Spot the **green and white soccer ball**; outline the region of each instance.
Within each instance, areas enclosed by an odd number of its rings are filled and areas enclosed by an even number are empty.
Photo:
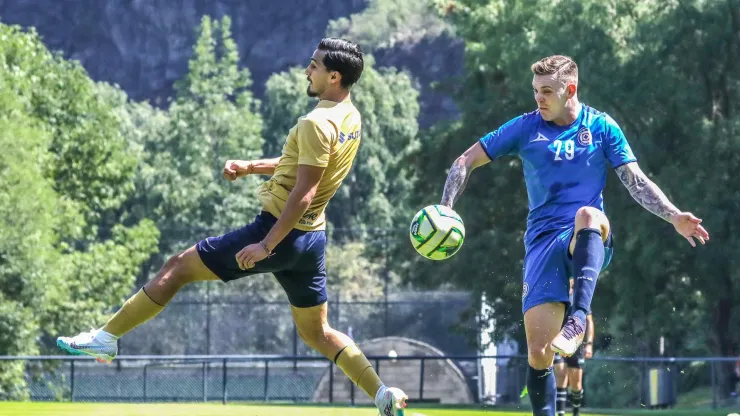
[[[444,260],[454,255],[462,246],[465,235],[465,229],[461,217],[449,207],[441,205],[430,205],[420,210],[414,217],[410,225],[410,239],[413,246],[419,254],[426,258],[434,260]]]

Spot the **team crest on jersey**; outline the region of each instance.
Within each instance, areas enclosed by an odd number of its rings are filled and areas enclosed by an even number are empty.
[[[592,144],[592,136],[590,130],[587,128],[582,128],[577,134],[578,139],[578,143],[583,146],[588,146]]]

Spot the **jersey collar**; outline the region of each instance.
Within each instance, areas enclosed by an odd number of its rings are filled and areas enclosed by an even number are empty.
[[[335,106],[339,104],[344,104],[351,103],[351,95],[347,95],[347,96],[343,101],[339,102],[327,100],[320,100],[316,107],[317,108],[330,108]]]

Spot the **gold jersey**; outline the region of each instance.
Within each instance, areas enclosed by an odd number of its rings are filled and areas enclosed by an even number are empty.
[[[297,169],[299,164],[321,167],[325,169],[312,202],[294,228],[309,231],[325,229],[325,208],[349,172],[359,147],[361,135],[361,115],[348,97],[343,102],[321,100],[311,112],[300,118],[296,124],[289,132],[278,164],[271,178],[256,189],[256,195],[263,205],[263,209],[278,218],[284,209],[289,194],[296,184]]]

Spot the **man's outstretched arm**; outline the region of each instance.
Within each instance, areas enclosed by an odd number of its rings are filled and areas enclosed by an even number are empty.
[[[463,191],[472,170],[491,161],[480,143],[481,142],[477,142],[455,160],[448,174],[444,188],[442,199],[440,204],[452,208],[461,195]]]
[[[654,182],[650,180],[640,168],[636,162],[630,162],[618,167],[616,173],[633,198],[642,206],[652,213],[670,223],[675,227],[677,232],[686,238],[692,246],[696,246],[693,238],[697,238],[703,245],[709,238],[707,231],[699,224],[703,221],[689,212],[682,212],[673,204]]]
[[[277,158],[253,160],[227,160],[224,167],[223,174],[226,179],[233,181],[239,177],[243,177],[252,174],[259,174],[272,175],[280,161],[280,157],[275,157]]]

